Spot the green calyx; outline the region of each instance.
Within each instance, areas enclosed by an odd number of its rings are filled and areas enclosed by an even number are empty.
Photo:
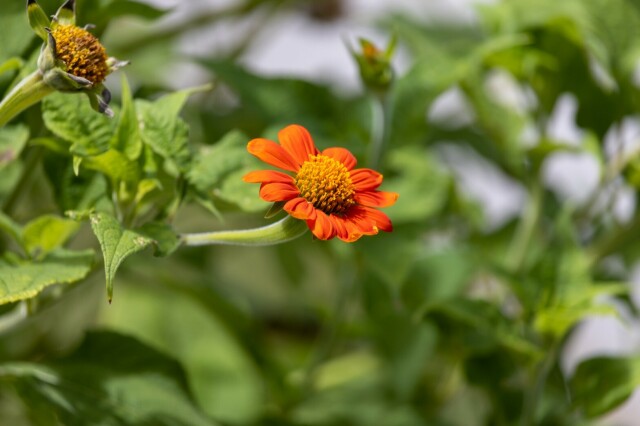
[[[305,221],[296,219],[290,216],[288,216],[283,219],[272,224],[262,227],[253,229],[184,234],[180,238],[184,246],[220,245],[261,246],[265,246],[274,245],[287,242],[295,239],[301,236],[307,232],[308,228]]]
[[[386,91],[392,83],[394,79],[394,71],[391,62],[397,43],[397,39],[394,34],[390,40],[385,50],[380,50],[370,41],[363,38],[359,39],[360,51],[357,52],[350,48],[351,53],[358,65],[362,81],[366,87],[373,91],[382,92]]]

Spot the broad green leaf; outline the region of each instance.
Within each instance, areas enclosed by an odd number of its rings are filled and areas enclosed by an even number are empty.
[[[106,284],[108,299],[111,302],[113,291],[113,281],[118,268],[127,257],[141,250],[150,245],[153,241],[149,238],[133,231],[124,229],[116,219],[107,213],[94,213],[90,215],[90,220],[93,231],[99,241],[103,255],[104,261]]]
[[[211,89],[209,85],[180,91],[166,95],[153,102],[141,100],[136,100],[135,105],[141,120],[141,129],[140,134],[144,143],[151,147],[156,153],[173,163],[179,172],[186,172],[191,159],[191,154],[188,142],[188,135],[189,129],[187,124],[179,115],[188,97],[195,93]]]
[[[114,149],[110,149],[100,154],[86,157],[80,157],[82,161],[82,166],[102,173],[110,178],[112,182],[117,183],[121,182],[136,183],[140,178],[140,172],[138,163],[129,159],[122,153]]]
[[[151,259],[138,265],[137,275],[144,278],[121,288],[117,302],[102,312],[101,324],[140,338],[180,361],[186,371],[195,399],[207,414],[227,424],[243,425],[256,424],[266,401],[264,379],[250,352],[261,346],[248,343],[255,334],[247,330],[243,334],[238,331],[247,318],[244,313],[226,320],[225,301],[215,307],[209,303],[219,297],[211,288],[206,278],[193,282],[188,277],[193,271],[176,272],[172,258],[161,262]]]
[[[195,158],[192,166],[187,175],[189,182],[199,191],[205,193],[220,185],[221,181],[230,173],[249,165],[257,165],[261,164],[252,160],[253,157],[247,152],[246,147],[249,138],[240,131],[231,131],[224,136],[221,140],[211,146],[204,147]]]
[[[236,205],[244,211],[253,212],[263,211],[266,207],[266,203],[260,199],[257,193],[258,189],[255,185],[248,184],[242,181],[242,176],[251,171],[264,168],[264,164],[259,162],[247,152],[246,147],[248,139],[244,134],[238,131],[232,131],[224,136],[221,140],[211,147],[203,148],[202,153],[195,158],[194,163],[187,176],[188,180],[199,192]]]
[[[10,381],[24,402],[28,414],[47,419],[54,424],[77,425],[147,425],[170,426],[213,426],[217,423],[208,419],[196,406],[189,391],[181,366],[174,360],[133,338],[106,331],[89,333],[80,347],[72,354],[55,362],[43,363],[14,362],[0,365],[0,381]]]
[[[116,127],[117,121],[95,112],[91,107],[87,98],[79,94],[71,94],[55,93],[46,97],[42,102],[43,118],[46,126],[56,135],[70,143],[70,152],[79,156],[86,156],[102,154],[108,150]]]
[[[129,84],[125,74],[123,74],[122,81],[122,103],[121,112],[117,128],[111,143],[112,148],[124,154],[130,160],[136,160],[140,155],[142,151],[142,141],[140,135],[138,120]]]
[[[17,125],[13,126],[9,126],[0,128],[0,169],[4,168],[9,163],[13,161],[19,157],[27,142],[29,137],[29,129],[23,125]]]
[[[63,245],[76,233],[80,226],[78,222],[52,215],[44,215],[35,219],[24,226],[22,237],[25,249],[33,256],[40,257],[49,252]]]
[[[640,360],[636,358],[597,357],[586,360],[579,364],[569,383],[571,392],[571,398],[573,405],[581,410],[587,417],[591,418],[599,416],[609,412],[627,400],[640,384]]]
[[[37,261],[29,261],[14,265],[0,264],[0,304],[10,303],[34,297],[47,287],[56,284],[67,284],[82,280],[89,273],[94,262],[94,254],[92,250],[79,251],[57,250],[48,254],[44,259]]]

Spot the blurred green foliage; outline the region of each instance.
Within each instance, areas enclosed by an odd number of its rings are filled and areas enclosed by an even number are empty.
[[[640,96],[636,74],[640,54],[640,2],[633,0],[505,0],[477,7],[479,20],[471,24],[422,23],[409,16],[389,16],[373,25],[397,37],[398,48],[411,56],[411,66],[388,86],[346,97],[327,85],[298,79],[265,77],[244,68],[238,60],[259,37],[253,32],[227,52],[214,52],[207,58],[188,58],[178,52],[175,41],[193,29],[235,21],[268,23],[276,15],[322,7],[305,1],[239,1],[225,9],[160,26],[151,24],[170,13],[133,0],[78,1],[79,22],[93,22],[111,54],[134,61],[122,76],[112,120],[94,112],[84,96],[54,93],[0,130],[0,419],[2,425],[241,425],[370,426],[591,425],[623,403],[640,383],[640,355],[587,358],[570,371],[560,361],[581,322],[592,315],[636,315],[628,281],[639,254],[640,212],[623,221],[613,213],[611,192],[620,188],[639,189],[637,150],[610,149],[604,145],[626,120],[637,118]],[[308,127],[318,147],[343,146],[354,152],[363,168],[372,163],[370,144],[380,136],[384,143],[379,169],[386,175],[382,190],[399,192],[399,202],[385,211],[394,222],[394,231],[352,243],[314,241],[308,235],[280,246],[256,248],[226,246],[179,249],[178,233],[261,226],[269,206],[240,177],[262,166],[245,151],[246,142],[253,137],[275,138],[277,130],[292,122]],[[459,146],[506,176],[527,194],[519,216],[496,224],[470,195],[443,150]],[[11,0],[0,4],[0,94],[34,69],[40,43],[29,28],[23,1]],[[566,200],[542,180],[546,164],[558,153],[591,156],[601,169],[596,190],[585,202]],[[577,104],[575,123],[584,133],[579,144],[555,139],[549,126],[560,99],[569,95]],[[188,61],[210,76],[211,85],[174,92],[167,78],[173,65]],[[459,93],[469,117],[431,115],[442,94]],[[530,101],[524,106],[510,105],[491,83],[498,74]],[[60,6],[56,0],[41,1],[48,14]]]

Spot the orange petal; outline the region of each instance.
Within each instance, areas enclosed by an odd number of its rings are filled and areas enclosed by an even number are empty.
[[[281,130],[278,134],[278,137],[281,145],[284,149],[296,162],[299,167],[300,165],[309,159],[309,155],[317,155],[319,151],[317,150],[310,134],[304,127],[297,125],[290,125]]]
[[[259,171],[255,171],[247,173],[243,178],[243,182],[256,183],[266,183],[271,182],[290,183],[294,183],[294,178],[284,173],[278,171],[268,170],[263,170]]]
[[[364,168],[362,169],[357,169],[350,172],[350,177],[356,191],[362,192],[363,191],[370,191],[375,189],[382,183],[383,177],[381,174],[373,170]]]
[[[386,232],[390,232],[394,229],[391,222],[387,215],[380,211],[369,207],[361,207],[366,210],[366,213],[369,218],[374,221],[377,228]]]
[[[328,240],[332,238],[336,235],[336,232],[329,217],[321,210],[316,210],[316,216],[315,220],[307,219],[307,224],[311,230],[314,235],[319,239],[324,240]]]
[[[344,148],[338,147],[334,147],[332,148],[328,148],[321,152],[324,155],[333,158],[339,161],[345,165],[348,170],[352,170],[357,163],[355,156],[348,150]]]
[[[272,141],[261,138],[250,140],[247,146],[247,149],[250,153],[266,163],[285,170],[296,172],[299,170],[299,165],[283,147]]]
[[[298,197],[288,201],[283,207],[285,211],[289,213],[292,217],[303,220],[312,219],[312,220],[316,219],[316,210],[311,203],[310,203],[305,199],[301,197]]]
[[[364,235],[357,229],[357,228],[353,222],[351,222],[344,217],[337,216],[335,215],[331,215],[330,218],[333,222],[334,228],[336,231],[336,236],[341,240],[345,242],[354,242]]]
[[[397,200],[398,194],[393,192],[373,191],[367,191],[365,192],[356,192],[354,197],[356,202],[360,204],[365,206],[376,207],[387,207],[393,205]]]
[[[262,184],[260,190],[260,196],[263,200],[271,202],[286,201],[293,199],[299,195],[299,191],[297,187],[291,183],[291,184],[276,182],[268,182]]]

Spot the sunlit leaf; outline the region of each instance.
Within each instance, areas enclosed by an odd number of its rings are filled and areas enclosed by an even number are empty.
[[[153,241],[149,238],[136,232],[124,229],[118,221],[112,216],[106,213],[95,213],[90,216],[90,220],[93,231],[99,242],[103,253],[106,283],[107,292],[109,301],[111,301],[113,292],[113,281],[118,268],[127,257],[141,250],[150,245]]]
[[[5,264],[0,264],[0,304],[4,304],[31,298],[35,296],[46,288],[55,284],[69,284],[85,278],[91,269],[94,262],[94,254],[92,250],[78,251],[57,250],[52,252],[43,259],[38,261],[27,261],[23,263],[13,265]]]
[[[82,156],[97,155],[106,152],[109,148],[111,139],[114,133],[117,122],[102,114],[95,113],[91,107],[87,98],[76,94],[69,94],[55,93],[45,98],[42,103],[44,121],[49,130],[70,144],[70,151],[74,154]]]

